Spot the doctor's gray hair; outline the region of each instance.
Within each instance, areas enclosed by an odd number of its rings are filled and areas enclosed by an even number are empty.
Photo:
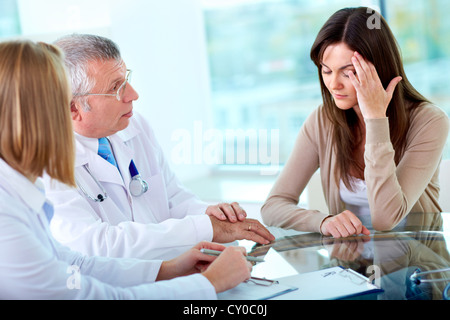
[[[94,87],[96,83],[94,78],[89,74],[89,63],[93,61],[99,61],[116,60],[118,64],[122,63],[121,53],[119,48],[112,40],[99,36],[87,34],[71,34],[58,39],[54,44],[63,50],[65,57],[65,62],[68,72],[72,88],[73,97],[79,99],[78,101],[86,111],[91,109],[88,103],[88,98],[82,95],[89,93]]]

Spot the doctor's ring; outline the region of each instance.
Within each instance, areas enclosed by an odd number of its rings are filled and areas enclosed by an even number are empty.
[[[250,223],[248,226],[248,231],[251,231],[252,227],[252,226]]]

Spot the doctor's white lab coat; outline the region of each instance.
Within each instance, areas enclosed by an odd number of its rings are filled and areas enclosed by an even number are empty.
[[[120,171],[97,154],[99,140],[83,137],[76,134],[76,175],[88,193],[93,196],[104,192],[98,186],[95,179],[101,184],[108,197],[104,202],[94,202],[79,190],[53,181],[45,176],[44,180],[47,196],[54,205],[55,213],[51,226],[53,236],[64,245],[88,255],[96,255],[112,257],[129,257],[145,259],[170,259],[203,240],[211,241],[213,236],[212,226],[209,218],[205,213],[207,205],[182,187],[179,181],[169,167],[150,127],[142,117],[135,114],[127,128],[109,137],[116,160]],[[132,197],[129,191],[130,176],[129,167],[132,158],[141,176],[149,184],[149,190],[140,197]],[[92,171],[92,176],[87,172],[85,165]]]
[[[177,278],[169,281],[155,281],[163,261],[131,259],[116,259],[100,257],[87,257],[62,246],[52,238],[48,225],[50,216],[45,213],[44,205],[48,202],[42,191],[42,184],[34,184],[12,168],[0,158],[0,300],[29,299],[45,300],[50,299],[173,299],[192,300],[217,299],[214,288],[208,280],[200,274]]]

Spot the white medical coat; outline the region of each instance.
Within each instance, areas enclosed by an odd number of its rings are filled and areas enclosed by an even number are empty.
[[[154,282],[161,265],[161,261],[155,261],[132,259],[119,259],[100,257],[86,257],[63,246],[53,239],[48,224],[48,219],[43,208],[47,201],[38,182],[35,185],[0,159],[0,300],[31,299],[156,299],[217,299],[214,288],[208,280],[200,274],[178,278],[168,281]]]
[[[120,171],[98,155],[98,140],[84,137],[76,134],[76,175],[83,180],[84,188],[90,190],[89,194],[95,196],[102,191],[83,166],[87,166],[106,191],[108,198],[100,203],[87,198],[81,191],[50,180],[47,176],[44,180],[47,195],[54,205],[55,213],[51,226],[53,236],[64,245],[88,255],[96,255],[112,257],[127,257],[149,259],[161,258],[166,259],[172,258],[203,240],[211,241],[213,236],[212,226],[209,218],[205,213],[207,204],[197,199],[194,195],[183,188],[169,166],[151,128],[143,118],[136,113],[127,128],[109,137]],[[129,192],[130,175],[129,166],[132,158],[141,176],[149,185],[149,190],[140,197],[132,197]]]

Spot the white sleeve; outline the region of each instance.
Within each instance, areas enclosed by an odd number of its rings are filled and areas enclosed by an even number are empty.
[[[101,299],[132,299],[163,300],[210,300],[217,299],[214,287],[205,277],[199,274],[162,281],[154,282],[159,271],[162,261],[148,261],[136,259],[109,258],[99,257],[89,257],[83,256],[64,247],[60,246],[58,250],[60,258],[68,259],[70,266],[67,270],[71,271],[67,276],[66,286],[73,290],[78,290],[76,298],[91,299],[100,298],[94,295],[101,295]],[[79,270],[79,278],[77,279],[77,270]],[[80,281],[78,287],[76,281]]]
[[[3,203],[0,210],[0,299],[37,299],[42,300],[59,299],[216,299],[214,289],[207,279],[200,275],[195,275],[162,282],[154,282],[161,265],[161,261],[149,261],[134,259],[112,259],[96,257],[87,257],[63,247],[51,238],[43,222],[46,218],[43,213],[41,218],[27,212],[26,206],[19,207]]]
[[[199,216],[189,216],[179,219],[170,219],[157,223],[141,223],[130,221],[121,222],[116,225],[100,220],[92,207],[88,204],[86,199],[80,195],[75,188],[47,188],[48,196],[53,202],[55,214],[51,222],[51,230],[55,239],[71,249],[91,256],[96,255],[100,256],[148,259],[162,259],[173,258],[175,253],[181,252],[175,249],[189,248],[203,241],[211,241],[213,236],[212,226],[209,218],[206,214]]]

